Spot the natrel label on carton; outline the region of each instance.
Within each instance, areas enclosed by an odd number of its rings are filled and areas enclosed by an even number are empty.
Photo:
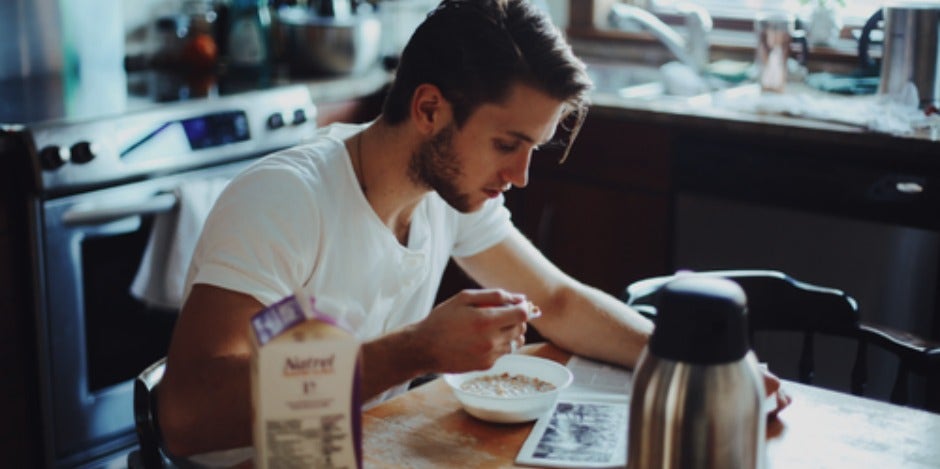
[[[253,427],[256,468],[297,467],[351,469],[361,467],[361,442],[360,405],[358,395],[358,340],[331,317],[317,310],[315,299],[309,298],[308,302],[300,301],[297,295],[288,297],[256,314],[251,320],[251,383],[254,414]]]

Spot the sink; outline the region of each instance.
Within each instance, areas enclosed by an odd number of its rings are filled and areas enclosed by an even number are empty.
[[[591,61],[586,61],[587,71],[595,86],[594,95],[598,97],[629,100],[697,102],[716,93],[740,86],[715,77],[709,76],[703,78],[698,75],[682,75],[694,72],[681,69],[679,63],[672,63],[662,66],[657,66],[618,61]],[[667,68],[673,79],[671,88],[665,81]],[[694,86],[687,86],[690,82]]]
[[[611,95],[627,99],[652,98],[664,95],[666,91],[662,81],[662,76],[659,67],[647,65],[629,64],[618,62],[586,62],[588,75],[595,84],[594,94]]]

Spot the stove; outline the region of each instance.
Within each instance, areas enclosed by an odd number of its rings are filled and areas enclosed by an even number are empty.
[[[27,314],[34,323],[44,464],[48,467],[99,467],[118,460],[136,443],[132,408],[133,378],[149,364],[165,355],[177,312],[143,302],[131,295],[129,288],[147,245],[155,218],[177,209],[179,202],[173,190],[188,181],[232,177],[260,156],[299,143],[315,134],[317,111],[306,85],[273,83],[259,85],[148,74],[122,74],[118,77],[74,83],[56,77],[0,82],[0,159],[12,169],[21,188],[16,195],[28,207],[25,214],[32,288]]]

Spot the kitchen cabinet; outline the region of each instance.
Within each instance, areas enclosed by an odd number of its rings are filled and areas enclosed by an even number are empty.
[[[920,150],[915,146],[896,147],[875,145],[862,139],[847,138],[837,142],[813,142],[798,138],[776,138],[736,132],[714,132],[697,129],[684,129],[678,134],[675,156],[674,180],[677,190],[720,197],[737,201],[786,208],[888,224],[940,231],[940,220],[936,216],[936,208],[940,206],[940,172],[933,149]]]
[[[602,113],[593,113],[588,116],[567,160],[561,164],[557,164],[558,154],[552,153],[534,156],[528,188],[510,192],[509,204],[520,229],[560,268],[581,281],[618,296],[628,283],[645,277],[669,273],[671,242],[670,215],[670,187],[671,143],[668,132],[661,128],[624,121]]]
[[[546,178],[526,189],[527,193],[521,196],[514,213],[520,213],[518,222],[521,229],[547,257],[567,273],[580,280],[614,295],[619,295],[630,281],[650,276],[661,275],[667,272],[669,253],[669,232],[668,228],[669,200],[665,195],[641,192],[582,181]]]

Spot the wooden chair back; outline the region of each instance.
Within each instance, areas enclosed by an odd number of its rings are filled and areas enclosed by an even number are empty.
[[[154,391],[162,379],[165,368],[165,356],[149,366],[138,375],[134,382],[134,395],[133,399],[135,426],[139,448],[128,455],[128,469],[160,469],[176,467],[165,455],[162,449],[162,443],[159,424],[157,417],[157,403]]]
[[[629,285],[624,292],[624,301],[655,321],[655,294],[661,286],[680,275],[694,275],[715,276],[731,279],[741,286],[748,298],[748,319],[751,336],[757,331],[791,331],[803,334],[798,365],[798,381],[812,385],[815,373],[815,337],[820,334],[848,338],[856,342],[854,359],[849,372],[850,390],[853,394],[864,395],[868,378],[867,351],[869,345],[874,345],[890,352],[899,358],[899,364],[890,399],[894,403],[908,404],[908,374],[912,372],[940,377],[940,345],[911,334],[892,330],[860,320],[858,301],[841,290],[802,282],[782,272],[771,270],[717,270],[685,273],[640,280]]]

